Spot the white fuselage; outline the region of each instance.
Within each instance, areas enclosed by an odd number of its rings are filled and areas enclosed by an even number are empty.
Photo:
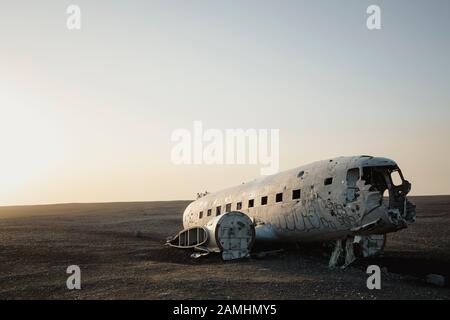
[[[391,177],[391,171],[399,171],[396,163],[390,159],[365,156],[356,156],[352,157],[342,157],[320,161],[259,179],[211,194],[206,195],[191,203],[185,210],[183,217],[184,228],[204,225],[218,215],[237,210],[247,215],[254,221],[256,230],[256,240],[303,241],[324,241],[338,239],[354,234],[362,226],[378,221],[375,229],[370,231],[374,234],[382,234],[403,228],[407,211],[400,206],[395,207],[393,199],[395,189]],[[400,173],[405,188],[410,186]],[[388,191],[389,201],[382,197]]]

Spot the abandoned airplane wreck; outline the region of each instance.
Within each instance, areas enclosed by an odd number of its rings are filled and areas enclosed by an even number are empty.
[[[229,260],[248,257],[255,241],[262,244],[269,242],[311,242],[334,243],[334,249],[330,258],[329,267],[335,267],[339,264],[343,267],[349,266],[357,257],[368,257],[378,255],[383,251],[386,240],[386,234],[406,228],[408,224],[415,221],[415,205],[406,199],[412,185],[404,178],[400,169],[394,161],[387,158],[364,156],[341,157],[320,161],[259,179],[214,193],[204,195],[187,206],[183,215],[183,230],[167,241],[167,245],[178,248],[194,249],[196,257],[214,252],[221,253],[224,260]]]

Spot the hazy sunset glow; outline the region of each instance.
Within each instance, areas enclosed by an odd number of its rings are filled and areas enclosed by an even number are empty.
[[[171,162],[171,133],[178,128],[191,129],[196,119],[209,128],[280,129],[280,169],[284,170],[317,160],[343,155],[367,154],[392,158],[398,162],[406,177],[413,185],[412,195],[450,194],[449,140],[450,134],[450,40],[450,1],[436,0],[431,7],[424,1],[377,1],[382,9],[382,30],[370,31],[366,28],[366,9],[373,1],[276,1],[75,1],[82,11],[82,30],[69,32],[66,27],[68,1],[16,1],[3,5],[0,17],[0,205],[83,202],[191,199],[200,191],[213,191],[259,177],[260,165],[176,165]]]

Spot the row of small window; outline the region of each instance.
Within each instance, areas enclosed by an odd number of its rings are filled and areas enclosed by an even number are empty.
[[[301,195],[301,189],[297,189],[292,191],[292,200],[300,199]],[[275,202],[278,203],[283,201],[283,193],[277,193],[275,197]],[[267,205],[268,201],[268,196],[262,196],[260,202],[261,205]],[[254,199],[250,199],[249,201],[248,199],[248,208],[251,208],[255,206],[255,201]],[[228,203],[225,207],[225,212],[230,212],[232,204]],[[221,206],[217,206],[215,213],[218,217],[221,213]],[[237,202],[236,205],[236,210],[241,210],[242,208],[242,202]],[[206,216],[211,216],[212,212],[212,209],[208,209],[207,212]],[[203,219],[203,211],[199,211],[199,219]]]

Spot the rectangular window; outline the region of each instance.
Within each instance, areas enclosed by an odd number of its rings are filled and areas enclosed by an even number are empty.
[[[241,210],[242,208],[242,202],[238,202],[236,206],[236,210]]]
[[[225,212],[231,212],[231,203],[227,204],[226,203],[226,207]]]
[[[216,216],[219,216],[221,213],[221,206],[217,206],[219,207],[216,207]]]
[[[254,207],[254,199],[250,199],[252,200],[249,200],[248,205],[249,209],[250,208]]]
[[[399,171],[397,170],[392,172],[391,173],[391,179],[394,186],[399,186],[403,184],[403,180],[402,179]]]
[[[262,198],[261,196],[261,205],[266,205],[267,203],[268,197],[267,196],[263,196]]]
[[[295,189],[297,190],[293,190],[292,195],[292,199],[300,199],[301,195],[301,190],[299,189]]]
[[[211,211],[213,210],[209,209],[207,211],[207,216],[211,216]]]
[[[202,219],[203,217],[203,211],[200,211],[199,214],[199,219]]]
[[[280,193],[276,194],[276,202],[282,202],[283,200],[283,193]]]
[[[333,178],[329,177],[331,178],[326,178],[324,182],[324,185],[331,185],[333,180]]]
[[[347,201],[352,202],[356,200],[357,196],[357,189],[358,189],[356,184],[359,179],[360,179],[360,175],[359,168],[352,168],[347,171],[347,178],[346,176],[347,184],[347,193],[346,197]]]

